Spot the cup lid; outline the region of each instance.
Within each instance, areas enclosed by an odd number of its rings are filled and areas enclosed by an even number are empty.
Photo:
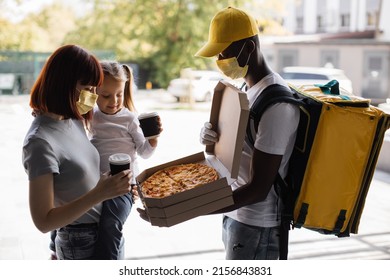
[[[148,113],[141,113],[138,118],[140,119],[152,117],[158,116],[158,113],[156,112],[152,112]]]
[[[131,161],[131,157],[127,154],[123,153],[118,153],[111,155],[109,158],[109,162],[113,164],[120,164],[129,163]]]

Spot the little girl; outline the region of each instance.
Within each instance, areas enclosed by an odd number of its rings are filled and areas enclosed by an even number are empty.
[[[109,169],[109,156],[116,153],[124,153],[130,155],[131,159],[131,168],[133,171],[133,180],[132,184],[135,185],[135,178],[138,173],[137,160],[137,154],[143,158],[147,158],[152,155],[157,145],[157,138],[146,140],[140,127],[134,105],[132,92],[133,86],[133,77],[131,69],[126,65],[122,65],[114,61],[102,61],[101,64],[104,75],[104,80],[102,85],[96,89],[98,96],[97,103],[98,107],[94,109],[90,130],[91,134],[91,142],[97,149],[100,155],[100,173],[106,173]],[[97,259],[124,259],[124,241],[122,231],[123,226],[130,212],[133,202],[132,194],[130,193],[104,202],[99,224],[99,234],[95,254]],[[162,131],[160,121],[160,132]]]

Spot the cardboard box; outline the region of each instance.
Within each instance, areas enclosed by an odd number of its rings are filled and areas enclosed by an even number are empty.
[[[159,218],[163,218],[170,217],[177,215],[177,213],[184,212],[191,210],[204,204],[204,205],[223,198],[231,197],[232,193],[231,189],[226,187],[226,185],[218,184],[223,187],[197,196],[194,196],[186,200],[162,208],[158,207],[148,207],[148,211],[149,217]]]
[[[195,217],[209,213],[233,204],[231,185],[238,176],[239,167],[242,149],[245,137],[247,123],[249,115],[249,106],[246,94],[240,91],[232,85],[221,80],[215,88],[210,116],[210,120],[214,129],[219,135],[219,141],[214,145],[206,146],[206,151],[193,154],[183,158],[144,170],[137,178],[139,185],[139,191],[140,197],[151,220],[151,225],[164,226],[168,227]],[[218,180],[192,189],[163,198],[157,198],[143,197],[141,190],[143,181],[156,172],[162,169],[172,166],[187,163],[201,163],[209,165],[216,169],[220,177]]]
[[[230,197],[226,197],[222,199],[216,200],[212,202],[187,211],[183,212],[171,217],[162,218],[150,217],[150,221],[152,225],[156,226],[165,227],[169,227],[196,217],[207,214],[225,207],[230,205],[233,203],[231,195]]]

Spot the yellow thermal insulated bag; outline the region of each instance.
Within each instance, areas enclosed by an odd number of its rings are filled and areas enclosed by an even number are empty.
[[[296,228],[304,227],[325,234],[333,234],[340,237],[347,236],[358,231],[359,222],[364,206],[366,196],[368,192],[384,137],[385,132],[389,127],[389,115],[380,109],[369,104],[370,100],[355,96],[340,88],[337,81],[334,80],[325,85],[308,85],[297,87],[290,85],[290,91],[284,87],[276,85],[270,86],[260,95],[252,107],[247,128],[247,143],[253,143],[257,128],[261,115],[268,106],[278,102],[287,102],[297,104],[300,108],[300,117],[295,148],[289,162],[289,169],[287,177],[282,179],[279,175],[274,185],[285,206],[282,216],[282,222],[286,222]]]
[[[349,233],[357,233],[360,219],[368,190],[372,180],[385,132],[389,127],[389,116],[381,110],[369,104],[369,100],[354,96],[342,91],[338,94],[325,94],[319,87],[311,86],[305,86],[292,89],[322,105],[313,140],[299,192],[294,208],[294,227],[303,227],[340,236],[349,236]],[[295,151],[296,155],[303,152]]]

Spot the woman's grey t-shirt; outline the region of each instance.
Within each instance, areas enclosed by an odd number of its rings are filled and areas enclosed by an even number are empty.
[[[85,132],[82,122],[78,120],[69,119],[63,120],[55,120],[49,117],[40,115],[35,118],[25,138],[23,146],[23,165],[30,180],[42,175],[50,173],[54,174],[54,198],[55,208],[64,205],[80,197],[95,187],[100,177],[99,166],[99,155],[96,149],[90,142]],[[101,204],[97,204],[91,209],[71,224],[86,223],[94,223],[99,221],[101,210]]]

